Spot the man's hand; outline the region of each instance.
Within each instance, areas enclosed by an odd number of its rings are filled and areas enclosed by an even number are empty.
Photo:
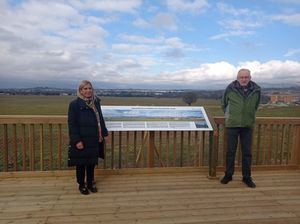
[[[77,149],[82,150],[84,147],[83,142],[81,141],[77,143],[76,146]]]

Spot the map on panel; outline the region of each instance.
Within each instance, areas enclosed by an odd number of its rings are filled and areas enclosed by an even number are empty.
[[[213,131],[212,127],[205,111],[203,107],[181,107],[159,106],[102,106],[102,110],[106,125],[109,131],[181,131],[179,130],[188,131]]]

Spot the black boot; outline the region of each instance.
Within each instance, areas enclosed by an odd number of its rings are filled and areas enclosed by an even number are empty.
[[[221,180],[220,182],[223,184],[228,184],[231,180],[232,182],[232,176],[227,176],[225,175]]]
[[[86,185],[79,185],[79,189],[80,193],[84,195],[88,195],[89,193],[88,189],[84,186]]]
[[[253,181],[251,177],[247,178],[243,178],[243,180],[242,180],[247,186],[251,188],[255,188],[256,186],[256,185]]]
[[[92,193],[96,193],[98,191],[96,186],[92,183],[93,184],[88,184],[87,187]]]

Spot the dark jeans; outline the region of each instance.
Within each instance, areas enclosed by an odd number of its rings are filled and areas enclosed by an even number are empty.
[[[81,186],[83,186],[85,183],[85,174],[86,172],[87,180],[87,184],[88,186],[92,186],[92,183],[94,179],[94,171],[95,165],[77,165],[76,167],[76,171],[77,183]]]
[[[252,156],[251,152],[252,138],[253,129],[251,128],[226,128],[227,130],[227,144],[226,163],[226,167],[225,176],[230,177],[234,174],[234,168],[236,151],[238,143],[238,138],[240,138],[242,155],[242,172],[243,178],[250,178],[251,176],[251,168]]]

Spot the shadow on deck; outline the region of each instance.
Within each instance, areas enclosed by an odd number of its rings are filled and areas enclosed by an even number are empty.
[[[96,179],[99,192],[85,196],[80,194],[75,183],[74,171],[40,172],[36,172],[32,175],[28,172],[16,175],[0,174],[0,223],[103,223],[107,224],[114,223],[120,224],[145,223],[235,223],[300,223],[300,170],[254,171],[253,176],[257,185],[256,189],[247,188],[241,181],[241,176],[239,172],[235,175],[234,180],[227,185],[221,185],[218,179],[207,179],[207,171],[191,168],[187,169],[183,168],[179,169],[173,169],[154,169],[111,171],[97,170]],[[221,171],[217,175],[222,176]]]

